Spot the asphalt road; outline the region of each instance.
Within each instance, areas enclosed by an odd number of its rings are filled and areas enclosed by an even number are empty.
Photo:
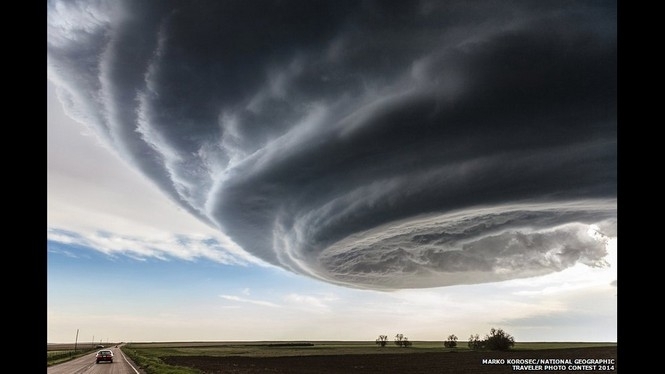
[[[96,351],[79,358],[53,366],[47,368],[47,374],[142,374],[143,372],[137,369],[135,364],[128,359],[119,348],[114,347],[107,348],[114,352],[114,358],[113,363],[101,362],[98,364],[95,363],[95,357]]]

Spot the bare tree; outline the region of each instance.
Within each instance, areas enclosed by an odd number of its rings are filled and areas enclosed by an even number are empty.
[[[380,346],[381,347],[385,347],[387,343],[387,339],[388,339],[387,335],[379,335],[379,336],[376,340],[376,344]]]
[[[397,334],[395,337],[395,344],[401,347],[409,347],[413,344],[408,340],[407,336],[406,338],[403,334]]]
[[[468,347],[473,350],[483,349],[484,341],[481,340],[478,334],[477,333],[474,337],[473,333],[469,338],[468,343]]]
[[[456,335],[452,334],[450,335],[449,335],[447,339],[444,343],[444,347],[449,348],[456,348],[457,344],[458,337]]]

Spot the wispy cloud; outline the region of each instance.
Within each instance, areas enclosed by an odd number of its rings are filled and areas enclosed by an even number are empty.
[[[259,300],[255,300],[232,295],[219,295],[220,298],[227,300],[235,302],[252,304],[255,305],[276,308],[281,308],[282,306],[271,302]]]
[[[47,232],[47,240],[54,244],[64,244],[86,248],[90,250],[98,251],[110,256],[117,256],[121,255],[139,259],[153,258],[163,260],[180,259],[178,260],[194,261],[198,259],[204,259],[224,264],[243,265],[256,262],[246,255],[240,256],[225,247],[218,239],[211,237],[203,237],[180,235],[167,235],[155,237],[136,237],[123,235],[119,233],[96,232],[89,235],[51,228]]]
[[[294,293],[291,293],[283,297],[285,304],[293,308],[304,308],[308,310],[312,310],[322,312],[331,310],[331,304],[339,299],[333,295],[310,295]]]

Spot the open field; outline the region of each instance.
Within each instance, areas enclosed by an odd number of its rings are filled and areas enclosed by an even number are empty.
[[[234,356],[263,357],[292,356],[327,355],[366,354],[379,354],[396,353],[405,354],[431,352],[452,351],[443,347],[443,341],[413,341],[413,346],[409,348],[401,348],[394,345],[390,340],[387,346],[383,348],[376,346],[374,342],[362,341],[328,341],[294,342],[264,341],[263,342],[166,342],[134,343],[128,344],[131,348],[150,351],[157,355],[187,356],[192,355],[207,355],[215,357]],[[524,342],[515,344],[513,351],[532,350],[582,348],[601,347],[616,347],[616,343],[606,342]],[[453,351],[460,352],[470,351],[466,341],[460,341]]]
[[[154,364],[158,361],[169,366],[178,366],[183,369],[182,373],[230,373],[243,374],[266,373],[306,373],[329,374],[338,373],[403,372],[411,374],[424,373],[467,373],[478,374],[544,371],[559,373],[602,371],[617,373],[617,343],[573,343],[537,342],[516,344],[515,348],[507,352],[473,351],[468,349],[465,342],[458,342],[460,348],[452,349],[444,348],[442,342],[426,342],[414,341],[411,348],[402,348],[391,345],[381,348],[370,342],[246,342],[132,343],[122,349],[131,356],[139,356],[153,363],[154,371],[146,370],[148,374],[161,372]],[[557,359],[559,364],[536,361],[540,368],[528,368],[526,359]],[[504,364],[482,364],[486,359],[504,359]],[[601,364],[574,361],[574,360],[606,360]]]

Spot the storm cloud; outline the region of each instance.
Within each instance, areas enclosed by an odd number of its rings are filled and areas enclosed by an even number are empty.
[[[293,272],[352,287],[383,289],[428,287],[489,282],[548,274],[576,265],[604,266],[607,238],[616,236],[617,98],[616,2],[609,1],[407,1],[48,1],[47,70],[69,115],[90,127],[125,160],[151,179],[162,191],[197,218],[223,231],[246,251],[263,260]]]

